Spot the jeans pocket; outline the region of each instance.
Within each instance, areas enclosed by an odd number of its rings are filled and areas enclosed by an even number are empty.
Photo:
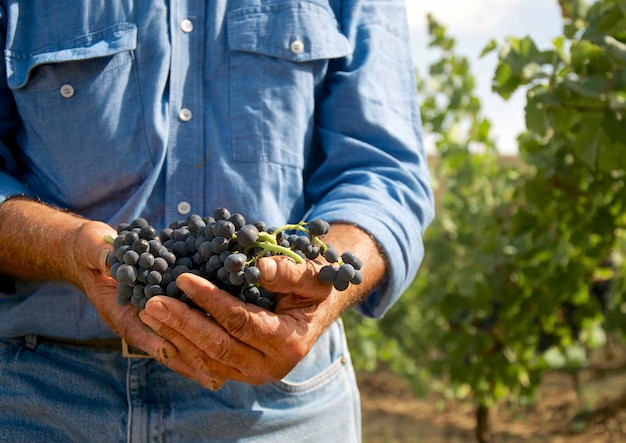
[[[274,387],[279,390],[289,394],[299,394],[306,393],[321,387],[327,383],[331,383],[339,377],[344,370],[346,370],[348,359],[342,356],[335,361],[323,371],[305,380],[297,382],[291,381],[287,378],[273,383]]]

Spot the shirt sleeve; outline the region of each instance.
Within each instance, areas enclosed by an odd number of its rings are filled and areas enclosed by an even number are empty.
[[[307,186],[308,195],[316,205],[309,216],[318,216],[330,222],[345,222],[357,225],[372,235],[380,244],[388,262],[387,278],[383,285],[357,308],[369,317],[381,317],[408,287],[414,278],[424,255],[422,234],[434,215],[433,197],[423,141],[416,86],[409,45],[409,36],[404,0],[381,1],[376,0],[342,1],[340,27],[354,48],[350,56],[331,61],[323,96],[318,106],[316,140],[323,148],[326,158],[311,176]]]
[[[7,72],[5,58],[0,56],[0,203],[12,195],[29,194],[28,189],[16,178],[19,174],[18,164],[10,149],[12,139],[16,132],[16,129],[19,123],[16,107],[10,90],[7,84]],[[4,48],[6,39],[6,13],[3,5],[0,3],[0,47]]]

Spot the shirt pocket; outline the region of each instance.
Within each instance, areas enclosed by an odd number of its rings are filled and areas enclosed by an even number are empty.
[[[306,1],[285,1],[269,4],[238,8],[229,12],[227,18],[227,31],[230,53],[230,110],[233,159],[239,161],[264,161],[302,168],[306,157],[305,148],[311,143],[316,92],[321,85],[330,59],[344,57],[353,52],[350,43],[340,31],[336,18],[328,6]]]
[[[99,30],[65,38],[60,42],[50,42],[45,47],[30,45],[28,38],[15,38],[17,47],[8,47],[5,52],[8,86],[12,90],[23,126],[17,136],[20,153],[28,168],[24,181],[41,198],[75,210],[90,207],[114,196],[118,198],[125,196],[150,173],[153,164],[147,147],[140,91],[133,55],[137,45],[137,29],[134,23],[116,23]]]

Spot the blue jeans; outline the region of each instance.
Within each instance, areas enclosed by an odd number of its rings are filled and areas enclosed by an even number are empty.
[[[220,391],[212,392],[178,375],[152,359],[126,359],[118,352],[87,350],[53,344],[40,344],[33,350],[19,339],[0,339],[0,442],[53,442],[221,442],[360,442],[360,403],[355,379],[341,325],[337,322],[320,339],[309,355],[282,381],[257,387],[230,381]]]

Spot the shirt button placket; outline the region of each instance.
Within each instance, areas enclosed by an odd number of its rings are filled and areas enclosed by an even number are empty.
[[[172,116],[170,133],[172,137],[168,141],[168,169],[187,172],[168,175],[166,186],[167,217],[173,219],[190,214],[194,210],[201,211],[204,192],[201,171],[196,171],[194,167],[197,157],[202,154],[204,149],[197,135],[202,133],[203,125],[201,98],[203,93],[202,88],[202,77],[203,55],[201,49],[204,44],[204,28],[205,6],[204,2],[171,2],[171,40],[172,46],[170,80],[170,101]]]

